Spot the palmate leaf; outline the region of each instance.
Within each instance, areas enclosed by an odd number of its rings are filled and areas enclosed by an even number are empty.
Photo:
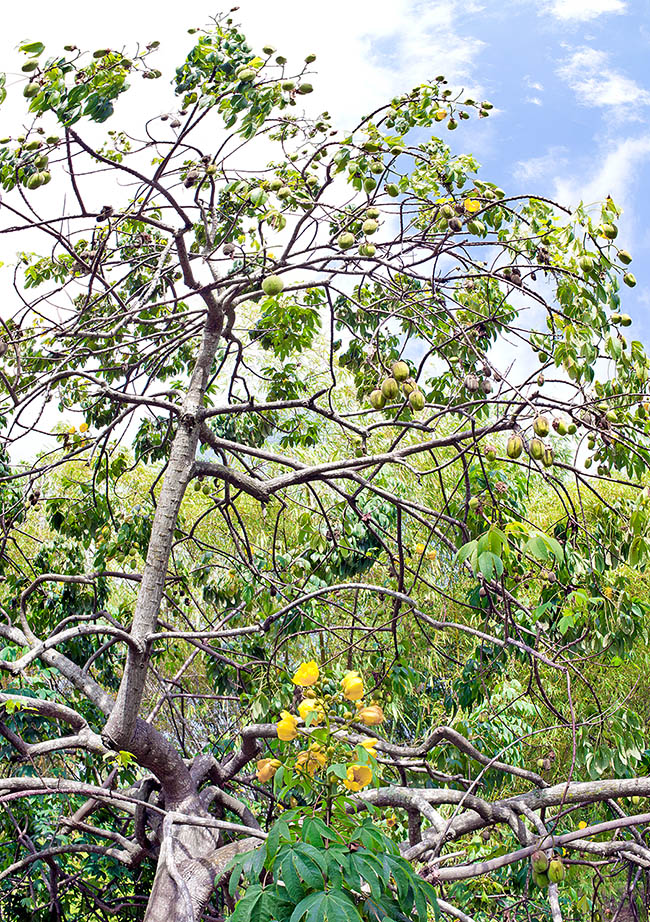
[[[274,874],[276,881],[282,880],[291,899],[297,902],[304,898],[306,890],[322,890],[325,882],[324,878],[326,870],[326,859],[316,848],[306,843],[299,842],[283,847],[278,854],[274,868]]]
[[[231,918],[233,922],[275,922],[275,920],[285,920],[294,905],[293,901],[288,900],[286,894],[274,886],[265,888],[258,884],[254,884],[247,890],[245,895],[237,904]]]
[[[290,918],[290,922],[299,922],[304,919],[304,922],[361,922],[361,917],[356,907],[350,898],[344,892],[336,890],[313,893],[306,897],[297,905]],[[251,917],[250,922],[258,922],[255,918]]]

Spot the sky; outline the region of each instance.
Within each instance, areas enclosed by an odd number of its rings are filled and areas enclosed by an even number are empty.
[[[599,200],[610,194],[624,210],[618,242],[633,254],[637,289],[624,291],[624,310],[633,316],[632,336],[650,344],[650,218],[650,0],[385,0],[331,0],[325,5],[306,0],[242,0],[234,14],[255,48],[270,43],[290,59],[299,63],[307,52],[317,53],[314,95],[304,99],[312,111],[328,109],[341,129],[351,127],[360,116],[396,94],[441,73],[454,85],[495,104],[490,119],[465,121],[448,140],[457,152],[473,152],[483,166],[482,175],[513,194],[529,192],[554,198],[569,206]],[[92,49],[98,47],[132,48],[135,42],[161,41],[157,65],[164,72],[178,65],[193,42],[186,29],[206,23],[211,14],[230,7],[200,0],[185,5],[162,0],[156,3],[119,0],[91,6],[84,0],[30,0],[30,4],[9,4],[3,12],[3,28],[0,34],[0,71],[7,71],[9,87],[23,83],[17,45],[26,40],[42,40],[50,52],[68,42]],[[15,132],[11,103],[0,108],[0,135]],[[137,120],[139,113],[126,96],[120,117]],[[147,82],[147,90],[164,97],[166,87]]]

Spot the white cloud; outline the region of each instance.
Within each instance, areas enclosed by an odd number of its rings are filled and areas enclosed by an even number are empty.
[[[559,146],[550,147],[545,155],[520,161],[515,164],[514,175],[518,181],[527,182],[558,174],[558,170],[564,168],[568,162],[566,156],[567,151],[565,147]]]
[[[557,196],[560,201],[574,205],[580,200],[589,203],[603,201],[609,194],[618,205],[631,213],[635,203],[629,192],[634,189],[639,169],[650,154],[650,133],[636,138],[630,137],[623,139],[603,156],[599,156],[599,164],[591,174],[586,176],[584,171],[578,175],[563,175],[555,180]]]
[[[592,20],[606,13],[626,13],[627,7],[625,0],[553,0],[545,5],[544,9],[561,21],[575,21],[584,22]]]
[[[650,92],[630,78],[610,67],[607,53],[587,46],[583,46],[572,51],[568,58],[558,69],[559,76],[567,82],[582,104],[590,106],[606,107],[612,110],[612,114],[619,118],[634,116],[635,107],[650,104]]]
[[[542,106],[543,104],[542,100],[538,97],[527,97],[525,101],[530,104],[532,104],[538,106]]]

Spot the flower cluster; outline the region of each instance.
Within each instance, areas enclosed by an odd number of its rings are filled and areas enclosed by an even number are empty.
[[[339,683],[340,693],[331,694],[334,687],[331,680],[323,680],[317,663],[313,660],[300,664],[293,677],[293,684],[302,689],[302,699],[296,708],[297,715],[283,709],[276,726],[278,739],[283,742],[291,742],[300,735],[309,739],[308,745],[298,753],[292,765],[284,764],[303,777],[314,779],[326,770],[330,784],[340,782],[348,791],[355,792],[369,785],[373,780],[372,760],[376,760],[378,739],[369,738],[357,743],[346,739],[345,732],[354,721],[369,727],[379,726],[385,719],[381,706],[374,702],[365,705],[363,699],[365,691],[362,677],[355,671],[347,671]],[[257,779],[263,783],[270,782],[283,764],[278,758],[264,758],[257,762]],[[355,714],[347,708],[346,702],[355,703]]]

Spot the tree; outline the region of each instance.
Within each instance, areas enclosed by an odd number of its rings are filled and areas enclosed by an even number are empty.
[[[101,48],[88,57],[73,46],[47,59],[42,42],[23,44],[29,126],[0,146],[2,239],[22,248],[13,270],[14,312],[2,324],[3,519],[1,732],[7,768],[0,781],[5,833],[1,875],[8,918],[139,918],[191,922],[233,912],[238,919],[426,917],[428,903],[453,919],[482,908],[460,882],[491,872],[507,884],[499,906],[561,916],[562,850],[632,870],[632,892],[650,858],[640,829],[650,818],[622,808],[616,798],[650,796],[650,781],[640,769],[643,732],[631,711],[599,700],[590,672],[626,652],[644,630],[648,607],[629,568],[641,573],[648,555],[648,361],[641,343],[624,340],[619,281],[634,285],[629,254],[616,248],[616,204],[572,212],[542,196],[509,196],[427,130],[490,114],[491,104],[465,98],[440,77],[391,101],[340,136],[325,113],[312,120],[299,113],[313,55],[295,75],[271,47],[257,55],[228,15],[203,32],[173,79],[173,112],[147,116],[140,138],[116,130],[97,136],[133,80],[161,77],[151,62],[156,42],[133,54]],[[457,848],[491,826],[505,829],[496,856]],[[571,811],[592,804],[603,810],[583,833]],[[614,724],[619,753],[593,741]],[[39,445],[28,463],[19,459],[26,438]],[[559,759],[549,740],[570,747]]]

